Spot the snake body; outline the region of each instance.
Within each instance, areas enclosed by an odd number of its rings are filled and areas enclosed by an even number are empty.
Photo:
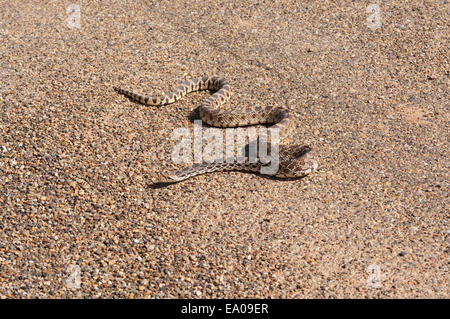
[[[144,105],[157,106],[167,105],[175,102],[190,92],[205,90],[215,91],[212,95],[203,101],[199,109],[201,119],[209,125],[216,127],[227,128],[261,124],[273,124],[268,130],[279,129],[282,134],[287,132],[292,125],[291,116],[287,108],[269,106],[265,107],[251,106],[235,110],[227,110],[220,107],[231,98],[231,87],[226,79],[215,76],[211,77],[203,76],[204,77],[187,80],[170,93],[162,96],[146,97],[118,87],[113,87],[116,91]],[[302,177],[314,171],[318,166],[310,147],[299,145],[279,145],[279,163],[278,170],[273,176],[281,178],[289,178]],[[176,172],[167,178],[163,183],[169,183],[178,182],[194,176],[211,172],[236,170],[258,172],[266,164],[258,159],[255,161],[212,163],[197,163]]]

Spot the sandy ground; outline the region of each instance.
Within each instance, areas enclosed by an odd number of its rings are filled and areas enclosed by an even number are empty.
[[[256,297],[291,298],[449,298],[449,153],[449,58],[449,5],[447,1],[383,1],[379,7],[380,20],[366,20],[377,11],[366,11],[371,2],[361,1],[202,1],[80,1],[80,28],[67,1],[33,1],[0,1],[0,298],[68,297],[173,298]],[[294,114],[296,129],[285,142],[310,144],[319,159],[318,171],[298,181],[279,181],[252,174],[233,172],[201,176],[165,188],[153,189],[150,182],[181,166],[171,162],[172,130],[179,127],[194,128],[190,116],[208,93],[194,93],[176,104],[161,108],[138,105],[111,90],[116,85],[150,95],[166,91],[185,79],[205,74],[225,76],[232,84],[234,92],[229,108],[250,104],[285,106]]]

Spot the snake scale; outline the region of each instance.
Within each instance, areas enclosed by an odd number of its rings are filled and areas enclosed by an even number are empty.
[[[118,87],[113,87],[116,91],[144,105],[157,106],[167,105],[175,102],[190,92],[205,90],[215,91],[212,95],[203,101],[199,109],[200,118],[209,125],[216,127],[227,128],[263,124],[273,124],[268,130],[279,129],[281,133],[286,132],[292,125],[291,116],[287,108],[269,106],[265,107],[251,106],[236,110],[227,110],[220,107],[230,99],[232,93],[229,82],[225,78],[202,76],[204,77],[187,80],[170,93],[162,96],[149,97],[140,95]],[[309,146],[295,145],[279,145],[279,163],[278,170],[273,176],[280,178],[296,178],[305,176],[317,169],[318,164]],[[175,183],[197,175],[219,171],[229,171],[234,170],[260,172],[261,168],[267,164],[258,159],[255,161],[212,163],[197,163],[176,172],[160,183]]]

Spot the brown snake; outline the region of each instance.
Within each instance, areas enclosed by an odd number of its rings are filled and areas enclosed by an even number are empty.
[[[163,96],[146,97],[114,86],[116,91],[144,105],[162,106],[176,102],[182,97],[191,92],[203,90],[216,91],[212,95],[203,101],[199,109],[201,119],[209,125],[216,127],[227,128],[261,124],[273,124],[268,130],[278,129],[285,132],[292,124],[289,110],[279,107],[268,106],[264,108],[258,106],[248,107],[238,110],[225,110],[220,107],[228,101],[231,95],[231,89],[227,80],[216,76],[212,77],[203,76],[202,78],[197,78],[186,81],[170,93]],[[279,145],[278,170],[273,176],[281,178],[293,178],[302,177],[316,170],[318,165],[309,146],[295,145]],[[236,170],[257,172],[261,172],[261,168],[267,166],[267,162],[260,161],[258,157],[256,161],[230,162],[197,163],[176,172],[160,183],[172,183],[181,181],[194,176],[211,172]]]

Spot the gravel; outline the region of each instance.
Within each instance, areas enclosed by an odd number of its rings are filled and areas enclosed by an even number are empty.
[[[126,1],[92,1],[80,3],[80,25],[67,17],[77,14],[67,1],[9,1],[0,3],[0,298],[445,298],[449,298],[449,218],[448,193],[449,105],[448,100],[449,2],[393,1],[380,3],[381,28],[370,28],[367,23],[369,3],[358,1],[280,1],[237,1],[221,3],[214,1]],[[136,104],[112,91],[115,85],[146,94],[162,93],[185,79],[205,74],[224,76],[231,81],[234,92],[229,107],[251,104],[285,106],[294,113],[296,128],[285,142],[310,144],[319,158],[319,171],[298,181],[279,181],[252,174],[233,172],[201,176],[163,188],[152,189],[152,181],[181,166],[170,161],[173,128],[186,127],[192,131],[192,112],[208,94],[195,92],[174,105],[159,108]]]

